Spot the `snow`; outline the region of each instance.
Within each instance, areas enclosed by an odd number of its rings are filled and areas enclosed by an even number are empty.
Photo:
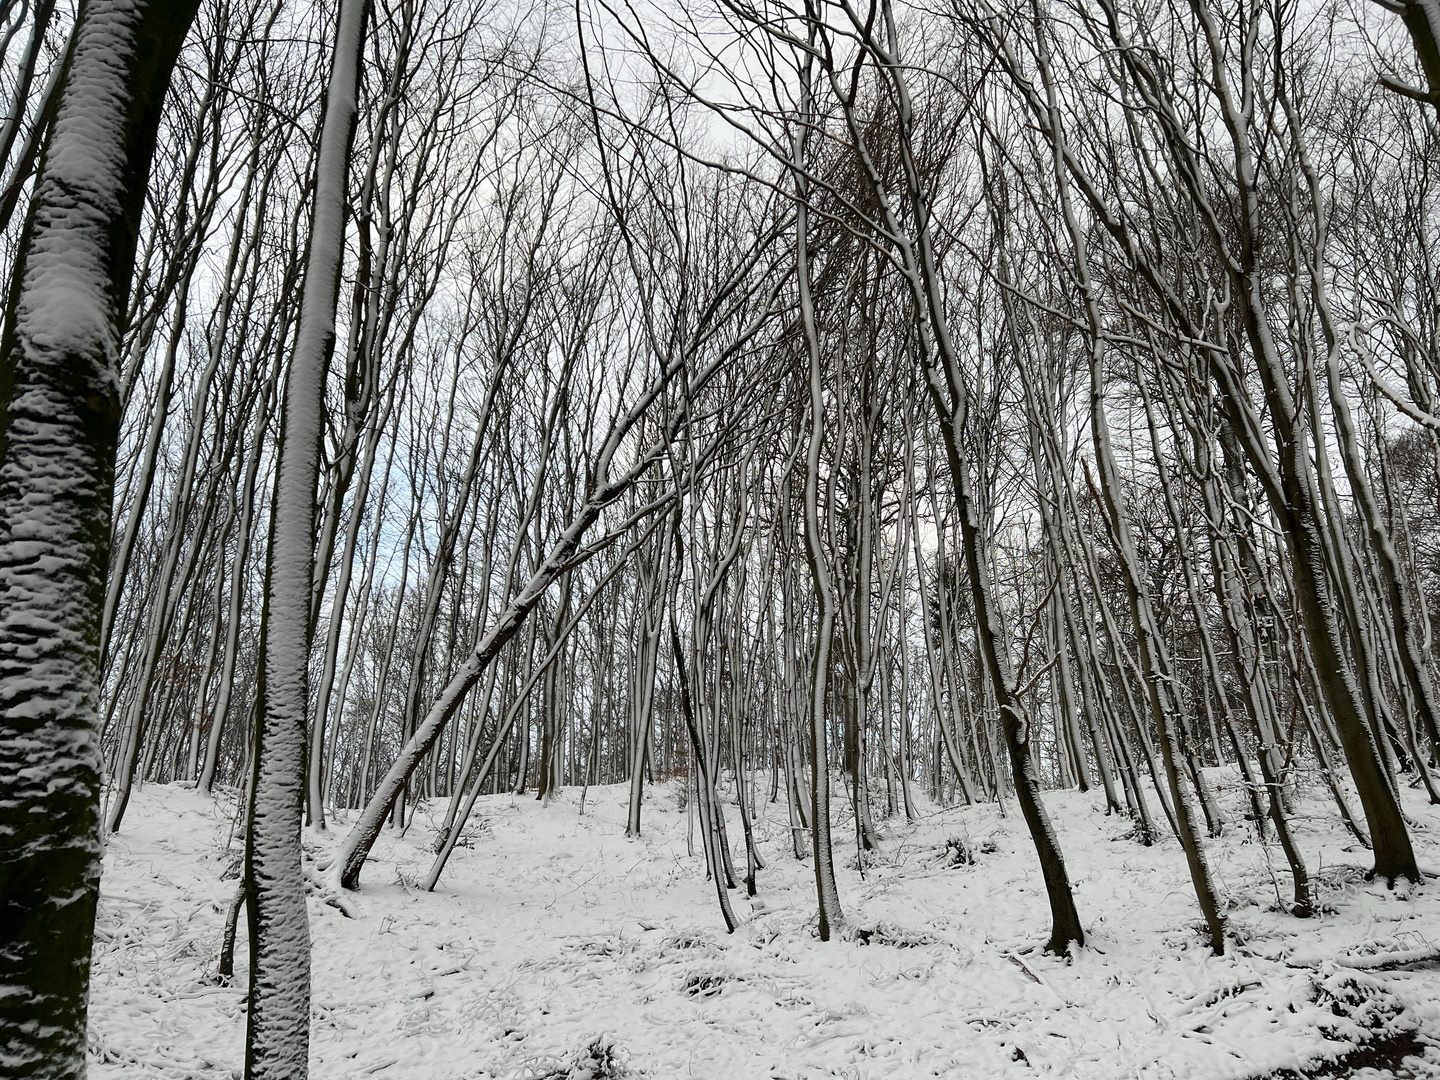
[[[94,815],[100,768],[95,595],[103,590],[105,562],[102,540],[110,531],[109,475],[113,467],[117,317],[128,282],[112,281],[112,270],[124,263],[127,201],[137,177],[126,174],[127,141],[144,142],[144,123],[132,123],[127,78],[146,11],[128,0],[84,4],[21,243],[24,247],[9,296],[13,305],[0,401],[4,449],[0,472],[0,774],[6,778],[0,796],[0,971],[0,1001],[28,989],[24,1019],[7,1021],[0,1042],[0,1074],[77,1076],[83,1064],[77,1020],[83,1015],[86,935],[100,859],[100,841]],[[158,56],[148,71],[165,70],[165,33],[147,43]]]
[[[1364,1040],[1412,1032],[1424,1048],[1401,1069],[1355,1075],[1440,1076],[1440,981],[1435,967],[1377,971],[1376,953],[1415,961],[1440,944],[1440,885],[1388,887],[1362,879],[1369,853],[1352,845],[1318,787],[1303,790],[1294,824],[1314,875],[1321,915],[1305,922],[1271,909],[1286,892],[1281,855],[1254,839],[1231,775],[1213,774],[1234,825],[1206,846],[1234,936],[1226,957],[1210,955],[1180,846],[1171,838],[1147,850],[1128,837],[1129,822],[1103,814],[1103,795],[1055,791],[1044,796],[1066,853],[1090,944],[1068,963],[1038,950],[1050,928],[1042,880],[1016,807],[929,808],[921,823],[883,822],[884,845],[861,879],[852,846],[836,839],[841,899],[847,919],[870,940],[818,941],[810,864],[793,859],[784,804],[760,804],[756,827],[766,863],[755,902],[732,892],[743,925],[726,936],[699,846],[688,856],[676,782],[648,796],[642,837],[625,840],[626,785],[590,789],[582,818],[574,787],[548,805],[507,795],[483,797],[436,893],[419,891],[445,804],[425,803],[407,836],[382,835],[349,920],[314,891],[309,899],[314,951],[312,1074],[315,1078],[648,1077],[907,1077],[1242,1078],[1342,1055]],[[91,1077],[238,1077],[244,1040],[243,988],[217,985],[213,976],[238,843],[232,794],[211,798],[175,784],[137,792],[133,828],[110,839],[106,856],[91,990]],[[1440,866],[1440,810],[1404,791],[1422,867]],[[304,837],[310,860],[321,862],[340,830]],[[975,861],[957,866],[948,841],[963,842]],[[245,971],[243,919],[236,972]],[[836,838],[854,835],[837,819]]]
[[[16,338],[30,363],[54,363],[60,356],[77,355],[99,361],[100,374],[112,379],[116,334],[105,257],[110,248],[106,235],[123,204],[126,115],[129,105],[125,73],[142,13],[132,2],[93,5],[76,41],[69,80],[56,117],[42,179],[36,194],[36,215],[28,249],[16,320]]]

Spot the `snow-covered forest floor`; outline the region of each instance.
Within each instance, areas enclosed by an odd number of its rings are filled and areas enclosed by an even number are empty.
[[[919,824],[884,821],[885,843],[861,876],[846,827],[836,828],[842,905],[857,935],[823,944],[816,936],[813,874],[793,857],[784,804],[761,804],[757,832],[765,867],[754,903],[732,892],[743,925],[726,936],[699,848],[689,856],[678,782],[652,790],[640,840],[624,838],[625,789],[591,788],[580,817],[578,787],[543,806],[530,797],[483,798],[435,893],[420,890],[444,804],[425,804],[406,837],[383,836],[349,917],[311,897],[314,962],[312,1073],[315,1078],[707,1078],[908,1077],[1239,1078],[1298,1068],[1313,1076],[1440,1076],[1440,971],[1434,966],[1387,972],[1350,967],[1370,955],[1440,946],[1440,881],[1418,889],[1364,881],[1370,853],[1351,842],[1319,787],[1304,790],[1294,823],[1317,886],[1322,915],[1304,922],[1274,909],[1288,882],[1281,852],[1256,841],[1233,780],[1216,773],[1231,825],[1207,850],[1229,907],[1232,947],[1222,959],[1210,955],[1179,845],[1170,837],[1148,850],[1129,837],[1129,821],[1105,815],[1100,793],[1048,793],[1090,944],[1069,962],[1041,953],[1049,922],[1033,849],[1015,807],[924,808]],[[216,959],[240,844],[233,796],[212,799],[175,785],[145,787],[106,853],[95,950],[90,1033],[91,1077],[239,1077],[244,1037],[244,989],[216,982]],[[1440,809],[1405,791],[1421,868],[1440,871]],[[305,843],[318,859],[344,826]],[[739,815],[731,808],[731,843],[743,861]],[[236,970],[245,970],[243,918]],[[1357,1045],[1377,1046],[1367,1068]]]

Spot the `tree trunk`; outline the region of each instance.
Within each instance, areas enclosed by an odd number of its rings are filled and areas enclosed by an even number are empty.
[[[82,9],[11,283],[0,344],[0,625],[0,834],[0,949],[10,990],[0,1001],[0,1057],[10,1077],[84,1077],[90,959],[100,866],[99,643],[111,533],[111,497],[120,414],[115,363],[161,108],[175,59],[197,8],[196,0],[94,0]]]
[[[810,290],[808,187],[805,170],[806,123],[810,120],[805,116],[799,133],[792,137],[793,175],[797,190],[796,249],[796,275],[806,352],[810,429],[807,447],[803,498],[805,551],[818,603],[817,628],[810,675],[806,716],[811,743],[810,750],[812,850],[818,902],[819,935],[822,942],[845,929],[835,878],[830,826],[827,727],[826,721],[831,654],[837,606],[831,574],[820,531],[819,516],[820,461],[824,439],[824,390],[818,333]],[[803,70],[802,111],[810,108],[810,69]]]
[[[282,396],[281,429],[261,625],[257,691],[257,728],[247,823],[245,870],[251,950],[245,1062],[246,1080],[302,1080],[308,1073],[310,990],[310,940],[300,840],[305,795],[309,657],[314,615],[310,602],[315,566],[315,519],[327,370],[335,339],[335,315],[341,271],[348,165],[357,117],[356,97],[368,0],[341,0],[317,160],[309,253],[301,301],[299,329]]]

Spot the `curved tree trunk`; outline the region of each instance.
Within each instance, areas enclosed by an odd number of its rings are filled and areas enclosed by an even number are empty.
[[[99,640],[111,535],[111,497],[120,415],[119,382],[114,368],[161,109],[175,59],[198,6],[196,0],[96,0],[82,9],[10,288],[0,346],[0,654],[0,877],[0,949],[8,987],[0,1002],[0,1067],[11,1077],[84,1077],[90,959],[100,867]]]
[[[796,273],[802,328],[806,346],[808,401],[810,420],[803,493],[805,555],[813,579],[818,606],[816,639],[812,660],[806,716],[810,740],[812,850],[816,880],[820,940],[825,941],[846,927],[835,880],[830,826],[827,733],[826,715],[831,651],[836,618],[836,597],[819,525],[819,480],[821,452],[824,440],[824,393],[819,343],[811,292],[808,240],[808,184],[805,171],[806,115],[792,141],[793,173],[797,191],[796,244]],[[802,111],[807,112],[811,105],[809,66],[802,73]]]

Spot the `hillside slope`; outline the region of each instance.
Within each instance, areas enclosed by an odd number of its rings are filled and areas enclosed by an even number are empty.
[[[793,859],[784,805],[760,805],[761,891],[754,903],[732,893],[744,925],[726,936],[700,854],[687,855],[687,821],[674,786],[651,792],[640,840],[624,839],[624,790],[591,788],[581,817],[575,788],[544,807],[531,798],[483,798],[435,894],[419,891],[443,805],[425,805],[407,836],[382,838],[349,918],[311,896],[315,978],[312,1076],[319,1080],[641,1076],[718,1078],[904,1077],[1235,1078],[1309,1067],[1378,1041],[1380,1063],[1412,1053],[1405,1065],[1361,1075],[1440,1075],[1440,977],[1434,963],[1397,971],[1360,970],[1368,955],[1440,948],[1440,885],[1388,887],[1362,879],[1368,857],[1334,821],[1333,805],[1300,799],[1296,823],[1324,913],[1306,922],[1274,910],[1285,862],[1240,819],[1239,791],[1218,777],[1233,823],[1208,847],[1215,877],[1229,902],[1233,945],[1223,959],[1209,955],[1178,843],[1141,848],[1094,794],[1049,793],[1091,944],[1068,963],[1040,953],[1049,925],[1033,851],[1014,807],[930,808],[920,823],[885,822],[885,844],[861,876],[850,841],[838,845],[842,906],[858,935],[824,944],[816,938],[810,866]],[[179,785],[141,790],[124,831],[108,842],[91,995],[92,1078],[238,1077],[244,1041],[243,990],[213,977],[235,860],[234,797],[211,799]],[[1440,869],[1440,810],[1405,792],[1422,868]],[[305,840],[318,858],[338,834]],[[737,814],[730,836],[744,859]],[[245,966],[243,918],[237,972]]]

